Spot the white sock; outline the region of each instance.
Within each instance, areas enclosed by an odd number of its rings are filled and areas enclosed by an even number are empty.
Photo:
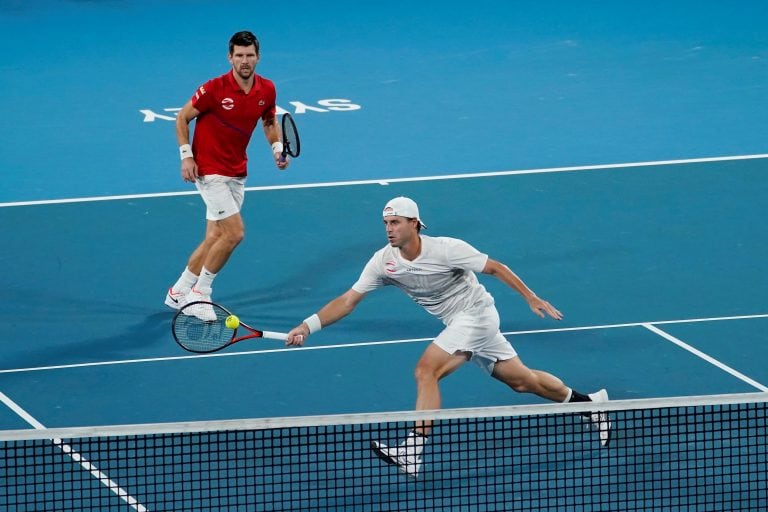
[[[568,403],[572,397],[573,391],[571,388],[568,388],[568,392],[566,398],[564,399],[562,403]]]
[[[195,286],[196,289],[206,295],[210,295],[212,288],[212,283],[217,274],[209,271],[203,266],[200,275]]]
[[[190,289],[194,286],[198,279],[198,276],[191,272],[187,266],[175,284],[173,285],[172,290],[175,292],[177,292]]]

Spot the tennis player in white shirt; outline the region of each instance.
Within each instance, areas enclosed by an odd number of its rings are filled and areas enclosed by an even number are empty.
[[[518,392],[532,393],[548,400],[559,402],[603,402],[609,399],[604,388],[592,394],[583,394],[569,388],[558,378],[546,372],[526,368],[509,341],[500,333],[500,319],[492,297],[476,277],[476,272],[492,275],[522,295],[533,312],[543,318],[548,316],[556,320],[562,319],[562,314],[548,302],[540,298],[513,272],[504,264],[490,258],[462,240],[446,237],[430,237],[420,233],[426,226],[421,220],[417,204],[409,198],[397,197],[388,202],[383,210],[383,220],[389,244],[376,252],[368,262],[356,283],[345,293],[334,299],[289,332],[287,344],[302,345],[310,334],[330,325],[351,313],[367,293],[387,285],[397,286],[429,312],[442,320],[446,327],[424,351],[415,369],[417,388],[416,410],[433,410],[442,407],[438,382],[468,361],[473,361],[490,375]],[[431,432],[431,421],[420,421],[398,446],[390,447],[378,441],[372,442],[372,449],[380,458],[412,477],[417,477],[421,466],[421,454]],[[604,447],[610,440],[610,421],[607,414],[597,412],[588,415]]]

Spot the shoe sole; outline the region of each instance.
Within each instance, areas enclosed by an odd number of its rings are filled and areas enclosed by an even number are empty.
[[[397,462],[390,456],[384,453],[375,441],[372,441],[370,444],[371,449],[378,458],[390,465],[397,465]]]

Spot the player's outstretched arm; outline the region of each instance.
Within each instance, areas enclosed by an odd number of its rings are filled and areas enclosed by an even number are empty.
[[[309,317],[300,324],[292,329],[288,334],[287,345],[303,345],[307,338],[310,334],[330,325],[351,313],[356,307],[365,295],[358,292],[353,289],[350,289],[340,296],[334,299],[321,308],[316,314]]]
[[[545,300],[541,299],[508,267],[504,264],[489,258],[483,271],[483,273],[491,275],[497,278],[521,294],[535,314],[543,318],[547,315],[556,320],[561,320],[563,317],[562,313]]]

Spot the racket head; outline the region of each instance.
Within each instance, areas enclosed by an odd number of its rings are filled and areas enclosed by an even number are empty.
[[[292,117],[288,112],[282,115],[281,126],[283,138],[283,150],[282,154],[283,158],[287,155],[295,158],[299,156],[301,147],[300,146],[300,140],[296,125]]]
[[[174,316],[172,322],[172,333],[175,340],[185,350],[196,353],[208,353],[218,351],[232,343],[236,335],[237,329],[228,328],[225,323],[226,318],[232,314],[227,309],[215,303],[203,301],[196,301],[185,304]]]

